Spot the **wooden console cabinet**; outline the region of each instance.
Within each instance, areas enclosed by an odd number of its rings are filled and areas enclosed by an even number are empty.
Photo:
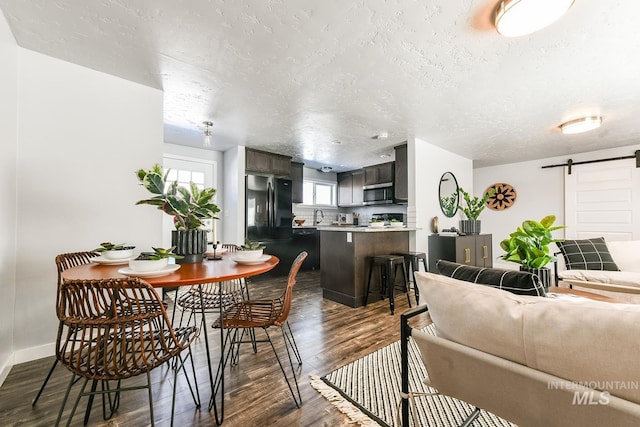
[[[438,273],[436,265],[437,260],[442,259],[462,264],[488,268],[492,267],[492,235],[488,234],[482,235],[452,236],[430,235],[428,238],[429,271]]]

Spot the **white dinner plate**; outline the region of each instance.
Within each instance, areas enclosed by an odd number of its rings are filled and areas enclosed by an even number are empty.
[[[170,264],[165,267],[159,270],[141,272],[133,270],[129,267],[122,268],[118,270],[118,273],[129,276],[134,277],[149,278],[154,277],[158,277],[170,274],[180,268],[180,264]]]
[[[246,260],[231,258],[232,260],[238,264],[243,265],[254,265],[263,263],[267,261],[271,258],[271,255],[269,255],[263,254],[262,256],[256,259]]]
[[[115,265],[128,264],[129,260],[136,258],[134,257],[127,258],[121,259],[108,259],[102,256],[98,256],[98,257],[91,258],[91,262],[94,262],[99,264],[110,265]]]

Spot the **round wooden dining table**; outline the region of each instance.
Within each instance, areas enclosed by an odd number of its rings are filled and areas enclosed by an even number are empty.
[[[266,261],[255,264],[241,264],[233,260],[233,254],[224,254],[216,260],[205,260],[199,263],[187,264],[180,264],[180,268],[169,274],[156,277],[140,277],[155,288],[170,288],[199,285],[216,282],[223,282],[255,276],[272,270],[279,262],[278,258],[272,255]],[[211,397],[209,403],[209,410],[214,409],[216,421],[218,425],[222,424],[224,417],[224,372],[219,368],[224,366],[225,349],[224,331],[220,327],[220,346],[221,350],[218,368],[215,381],[213,376],[209,346],[208,333],[204,334],[211,389]],[[92,261],[92,263],[73,267],[62,272],[62,280],[96,280],[128,277],[122,271],[127,265],[100,264]],[[201,301],[204,301],[201,285],[199,286]],[[201,308],[201,315],[205,318],[204,304]],[[218,314],[222,315],[222,304]],[[222,285],[218,289],[222,293]]]

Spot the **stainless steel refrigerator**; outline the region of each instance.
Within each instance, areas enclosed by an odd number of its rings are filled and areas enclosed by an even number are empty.
[[[246,175],[246,214],[245,221],[246,231],[245,235],[248,240],[259,241],[266,245],[265,253],[278,256],[281,260],[274,274],[281,274],[284,269],[285,275],[290,266],[289,259],[293,260],[289,253],[292,249],[292,183],[290,179],[278,178],[272,176],[250,175]]]

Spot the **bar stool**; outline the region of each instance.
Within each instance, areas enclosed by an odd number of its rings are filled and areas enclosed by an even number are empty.
[[[395,304],[394,298],[395,284],[395,280],[398,268],[402,268],[402,276],[404,285],[403,289],[407,296],[409,307],[411,307],[411,303],[408,292],[407,274],[403,257],[394,255],[379,255],[370,257],[370,261],[367,288],[365,296],[364,305],[367,306],[368,295],[370,291],[371,280],[374,267],[378,267],[380,273],[381,299],[383,299],[385,290],[389,298],[390,310],[392,315],[394,314]]]
[[[419,264],[421,260],[422,262],[426,273],[429,271],[427,265],[427,258],[425,252],[416,252],[409,251],[405,252],[399,252],[395,255],[403,256],[406,269],[405,271],[411,271],[412,275],[412,278],[408,277],[408,272],[406,281],[413,284],[413,288],[415,296],[416,304],[419,304],[419,291],[416,285],[415,278],[415,272],[419,270],[420,265]]]

